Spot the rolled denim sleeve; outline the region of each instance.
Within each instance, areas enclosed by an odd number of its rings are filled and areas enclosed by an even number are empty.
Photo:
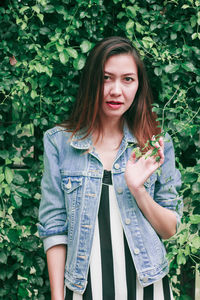
[[[51,247],[58,244],[67,244],[67,219],[65,203],[64,195],[63,191],[61,187],[61,176],[59,166],[59,151],[56,144],[56,134],[50,134],[48,130],[44,135],[44,170],[41,184],[42,196],[39,209],[39,221],[38,228],[39,236],[43,239],[44,243],[44,247],[45,251]]]
[[[181,175],[179,171],[175,166],[175,158],[174,149],[171,137],[166,133],[165,140],[164,149],[164,153],[165,157],[164,162],[160,169],[155,186],[154,198],[157,203],[164,207],[169,209],[175,213],[177,220],[177,230],[180,223],[183,209],[183,204],[182,197],[179,196],[179,191],[181,187]]]

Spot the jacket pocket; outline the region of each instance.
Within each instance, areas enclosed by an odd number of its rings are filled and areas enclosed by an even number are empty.
[[[82,178],[78,177],[63,177],[62,180],[62,187],[64,191],[64,192],[68,193],[68,194],[72,192],[76,189],[80,187],[82,184]]]

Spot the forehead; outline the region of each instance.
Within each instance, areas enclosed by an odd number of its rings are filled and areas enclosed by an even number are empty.
[[[119,55],[114,55],[108,58],[104,66],[104,72],[108,72],[113,73],[117,72],[126,73],[137,73],[137,66],[133,57],[131,54],[117,54]]]

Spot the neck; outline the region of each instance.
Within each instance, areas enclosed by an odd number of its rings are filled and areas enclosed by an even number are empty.
[[[123,124],[124,124],[123,120],[110,120],[106,119],[108,120],[102,120],[102,126],[100,130],[96,129],[93,133],[93,141],[95,145],[96,143],[108,140],[112,143],[118,147],[120,143],[123,136]]]
[[[101,134],[104,136],[112,136],[118,134],[122,134],[123,132],[123,123],[124,123],[122,119],[108,119],[106,120],[102,120]]]

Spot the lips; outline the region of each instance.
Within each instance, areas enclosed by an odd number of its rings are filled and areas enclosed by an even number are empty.
[[[107,104],[115,105],[119,105],[124,104],[122,102],[118,101],[106,101]]]
[[[113,100],[109,101],[106,101],[106,105],[107,104],[109,108],[113,109],[117,109],[121,107],[123,104],[123,102],[118,101],[114,101]]]

